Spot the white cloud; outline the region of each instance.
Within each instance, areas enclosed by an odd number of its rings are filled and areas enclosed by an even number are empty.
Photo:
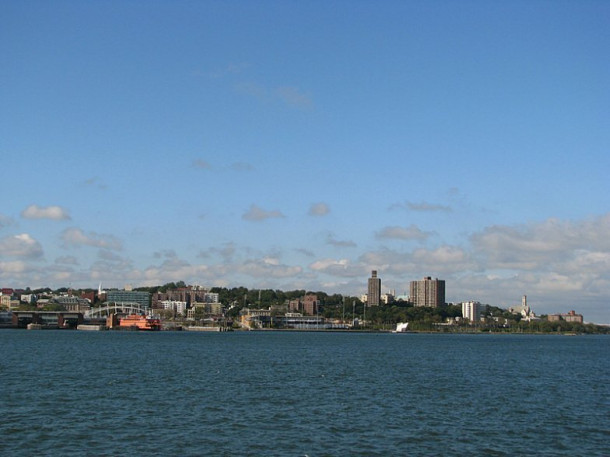
[[[0,262],[0,278],[7,279],[13,279],[29,278],[31,274],[37,270],[33,266],[28,263],[24,261],[19,260],[19,261]]]
[[[320,202],[319,203],[315,203],[311,205],[310,209],[308,214],[311,216],[324,216],[330,213],[330,209],[328,205],[324,203]]]
[[[37,205],[30,205],[20,213],[22,217],[28,219],[40,219],[63,220],[69,220],[70,217],[67,211],[59,206],[55,206],[41,207]]]
[[[314,252],[308,249],[302,248],[298,248],[294,250],[308,257],[313,257],[315,256]]]
[[[236,266],[238,272],[256,278],[284,278],[296,276],[302,272],[302,267],[298,266],[291,266],[280,263],[279,258],[269,257],[264,257],[260,259],[253,259],[245,261],[243,264]]]
[[[534,270],[538,269],[547,270],[554,268],[562,269],[576,258],[585,255],[590,259],[595,258],[595,253],[607,254],[610,250],[610,213],[594,219],[576,222],[564,221],[556,219],[549,219],[543,222],[520,226],[493,226],[471,236],[471,242],[476,253],[487,268],[494,268]]]
[[[326,258],[315,261],[308,266],[311,270],[333,276],[350,278],[355,277],[362,276],[365,270],[362,265],[357,264],[355,265],[351,263],[349,259],[338,259]]]
[[[72,247],[87,246],[115,250],[122,250],[122,244],[119,239],[112,235],[102,234],[98,234],[94,232],[84,233],[80,228],[68,228],[62,232],[61,238],[66,246],[74,246]]]
[[[329,234],[327,237],[326,243],[333,246],[338,247],[357,247],[356,243],[350,240],[337,240],[333,234]]]
[[[5,257],[22,257],[28,259],[40,258],[43,254],[43,250],[41,244],[36,240],[32,238],[29,234],[24,233],[22,234],[10,236],[0,239],[0,256]]]
[[[229,263],[231,262],[235,254],[237,249],[235,244],[231,242],[228,242],[218,247],[212,247],[205,250],[201,250],[196,257],[203,258],[211,258],[217,256],[221,258],[224,262]]]
[[[79,263],[78,259],[74,256],[62,256],[55,259],[55,263],[59,265],[78,265]]]
[[[430,232],[425,232],[420,229],[416,226],[412,224],[408,227],[392,226],[385,227],[381,231],[376,234],[376,237],[380,239],[389,239],[412,240],[416,240],[423,241],[429,238],[431,234]]]
[[[254,204],[252,204],[249,210],[243,215],[242,214],[242,219],[252,221],[260,221],[272,218],[281,218],[285,217],[281,212],[276,210],[270,211],[265,210]]]
[[[98,252],[98,258],[104,261],[115,262],[123,262],[125,259],[114,252],[110,250],[106,249],[100,249]]]

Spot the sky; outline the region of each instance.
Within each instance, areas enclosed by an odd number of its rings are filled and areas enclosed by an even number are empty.
[[[502,307],[520,304],[523,294],[536,314],[579,312],[587,322],[610,323],[610,3],[606,1],[231,1],[9,1],[0,2],[0,155],[3,173],[0,188],[0,287],[148,287],[178,281],[205,286],[293,289],[362,295],[372,270],[378,270],[383,292],[408,293],[409,282],[429,276],[445,280],[447,302],[476,301]]]

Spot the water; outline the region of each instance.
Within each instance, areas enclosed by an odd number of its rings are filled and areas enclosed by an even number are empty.
[[[168,332],[152,333],[0,330],[0,387],[0,454],[13,456],[48,455],[75,455],[286,456],[489,455],[610,456],[610,338],[606,336],[382,334],[270,332],[228,333]]]

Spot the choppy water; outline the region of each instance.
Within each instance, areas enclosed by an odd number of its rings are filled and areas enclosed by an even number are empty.
[[[610,456],[610,338],[606,336],[574,336],[308,333],[287,332],[215,333],[166,332],[154,333],[1,330],[0,370],[0,455],[153,455],[286,456],[489,455]]]

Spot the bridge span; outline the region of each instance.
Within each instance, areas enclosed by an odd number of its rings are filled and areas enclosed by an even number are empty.
[[[85,312],[85,318],[97,318],[106,317],[112,314],[122,314],[126,315],[131,314],[149,314],[150,309],[142,306],[136,303],[122,302],[117,303],[109,303],[98,307],[92,308]]]

